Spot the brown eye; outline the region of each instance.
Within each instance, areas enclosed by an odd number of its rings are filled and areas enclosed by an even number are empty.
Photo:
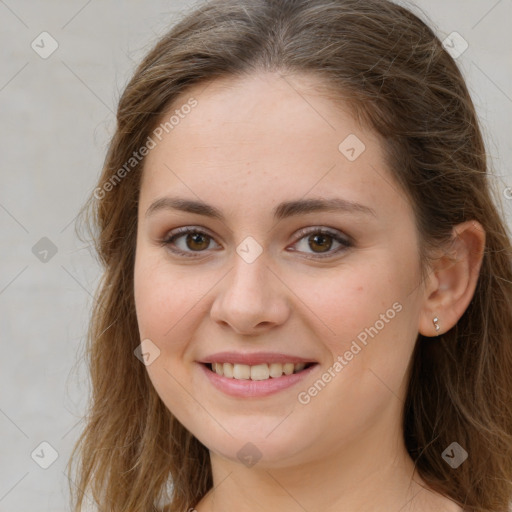
[[[308,241],[310,245],[311,249],[315,250],[316,252],[325,252],[329,251],[332,246],[332,236],[323,234],[314,234],[308,237]],[[320,251],[316,251],[317,247]]]
[[[195,256],[194,253],[203,253],[209,248],[213,238],[206,233],[196,228],[190,228],[186,227],[177,229],[167,238],[161,241],[162,245],[167,247],[172,252],[180,255],[189,256]]]
[[[350,239],[342,237],[338,232],[328,230],[324,228],[317,228],[315,229],[302,230],[297,234],[301,236],[295,244],[298,248],[294,250],[299,252],[303,252],[310,255],[313,254],[312,259],[326,258],[337,254],[352,247],[353,243]]]
[[[207,248],[209,244],[210,237],[202,233],[194,232],[195,233],[190,233],[186,235],[186,244],[188,248],[194,251],[200,251]]]
[[[317,228],[314,230],[301,230],[300,235],[302,235],[294,245],[299,246],[299,249],[292,249],[308,254],[313,255],[313,258],[324,258],[333,256],[353,246],[353,242],[349,239],[344,238],[337,232],[333,232],[324,228]],[[208,253],[211,243],[216,243],[212,237],[199,229],[191,227],[177,228],[170,236],[161,241],[161,245],[165,246],[172,252],[181,256],[193,257]],[[333,249],[333,244],[337,245]]]

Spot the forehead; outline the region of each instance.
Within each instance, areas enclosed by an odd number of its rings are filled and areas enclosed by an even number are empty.
[[[173,124],[168,123],[145,160],[141,193],[142,204],[166,193],[179,191],[191,196],[208,197],[220,207],[235,200],[248,204],[256,202],[267,208],[285,196],[295,199],[311,193],[316,196],[331,196],[335,191],[348,200],[369,202],[378,209],[379,203],[396,202],[396,195],[402,195],[386,169],[380,139],[371,131],[360,126],[352,116],[349,107],[326,97],[317,78],[282,76],[276,73],[262,73],[244,77],[219,79],[190,88],[178,98],[162,117],[163,124],[174,115]],[[193,108],[183,108],[192,98],[196,103]]]

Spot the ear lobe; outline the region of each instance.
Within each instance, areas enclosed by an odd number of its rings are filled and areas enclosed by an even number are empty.
[[[423,336],[436,336],[449,330],[456,324],[467,308],[473,297],[482,263],[485,246],[485,231],[478,221],[470,220],[453,227],[452,242],[447,251],[435,261],[430,281],[434,285],[426,288],[423,307],[420,314],[418,330]],[[436,330],[435,324],[439,324],[439,331]],[[438,317],[438,321],[434,323],[434,317]]]

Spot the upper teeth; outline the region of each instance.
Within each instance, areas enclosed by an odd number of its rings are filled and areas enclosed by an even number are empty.
[[[253,365],[253,366],[242,364],[220,363],[212,363],[212,367],[213,371],[220,375],[228,378],[259,380],[263,380],[280,377],[284,374],[287,375],[301,371],[305,368],[305,363],[287,363],[283,364],[279,363],[263,364]]]

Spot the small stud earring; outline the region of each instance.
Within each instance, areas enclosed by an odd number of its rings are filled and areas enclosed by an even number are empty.
[[[437,316],[433,318],[433,322],[437,333],[436,336],[439,336],[439,332],[438,332],[440,329],[440,325],[439,327],[438,320],[439,320]]]

